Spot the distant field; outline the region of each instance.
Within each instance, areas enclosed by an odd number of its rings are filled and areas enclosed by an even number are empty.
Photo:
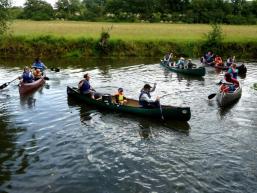
[[[35,36],[46,35],[63,36],[69,38],[76,38],[80,37],[93,38],[99,38],[102,28],[106,29],[114,26],[110,32],[111,39],[134,40],[149,41],[153,41],[164,40],[162,41],[190,42],[202,40],[204,36],[204,34],[211,30],[210,25],[198,24],[165,24],[157,23],[159,24],[137,23],[112,23],[90,22],[56,21],[31,21],[15,20],[11,26],[11,30],[14,35],[31,36],[31,37]],[[225,35],[225,41],[232,42],[240,42],[257,41],[257,25],[242,25],[238,26],[232,25],[223,25],[222,29]]]

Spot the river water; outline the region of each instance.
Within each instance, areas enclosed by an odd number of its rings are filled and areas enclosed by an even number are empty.
[[[246,63],[248,70],[246,77],[238,77],[243,87],[243,91],[241,99],[233,105],[224,109],[219,108],[215,99],[208,100],[207,96],[218,89],[217,84],[224,74],[208,67],[206,76],[202,78],[196,78],[169,72],[159,65],[159,59],[128,58],[118,60],[110,59],[70,60],[57,60],[45,61],[48,67],[58,66],[61,72],[47,71],[49,79],[44,87],[31,95],[21,97],[18,92],[18,82],[14,82],[0,92],[0,192],[21,193],[44,192],[67,192],[71,193],[88,192],[100,193],[123,192],[185,192],[212,192],[250,193],[257,192],[257,91],[253,89],[253,85],[257,81],[257,63]],[[86,71],[91,74],[91,83],[98,91],[115,93],[118,87],[123,87],[127,96],[137,99],[140,90],[146,82],[152,83],[157,82],[157,87],[154,96],[164,96],[161,100],[161,104],[166,104],[191,107],[192,116],[188,124],[168,121],[164,123],[154,120],[116,113],[112,114],[89,107],[77,101],[67,98],[66,89],[67,84],[75,87]],[[32,61],[20,60],[11,61],[0,60],[0,85],[13,79],[22,72],[22,67]]]

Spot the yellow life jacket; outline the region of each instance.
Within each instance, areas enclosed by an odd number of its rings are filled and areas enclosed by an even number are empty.
[[[119,101],[116,102],[120,102],[124,101],[124,95],[119,93],[116,94],[117,97],[115,98]]]

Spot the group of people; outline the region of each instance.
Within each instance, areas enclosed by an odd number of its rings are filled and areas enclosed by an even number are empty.
[[[191,59],[189,59],[186,61],[184,57],[180,57],[178,61],[177,62],[173,61],[175,62],[171,62],[172,58],[173,58],[173,54],[172,53],[168,53],[164,56],[163,61],[168,65],[171,67],[172,66],[183,69],[186,68],[192,68],[196,66],[197,65],[193,64]]]
[[[24,67],[24,70],[22,74],[19,78],[20,79],[21,79],[23,83],[31,83],[36,80],[40,79],[42,77],[43,73],[44,70],[47,69],[47,68],[42,61],[38,58],[37,57],[31,67],[31,68],[27,66]]]
[[[216,55],[211,51],[208,51],[208,52],[204,54],[204,55],[201,59],[201,63],[205,63],[210,65],[221,66],[223,67],[224,65],[224,63],[221,57],[222,56]],[[235,56],[229,56],[226,61],[225,65],[228,67],[230,67],[234,62],[235,64]]]
[[[155,91],[156,86],[156,82],[152,88],[149,84],[145,84],[143,88],[141,90],[139,96],[139,105],[144,108],[155,108],[160,107],[160,98],[158,97],[157,96],[155,100],[153,99],[152,98],[151,93]],[[79,82],[78,87],[81,93],[96,100],[101,99],[101,93],[96,92],[96,90],[91,87],[89,80],[90,82],[90,76],[87,72],[84,76],[84,79],[83,79]],[[115,97],[115,101],[114,102],[119,105],[124,105],[128,103],[128,101],[124,94],[123,88],[118,88],[117,93],[113,96]]]

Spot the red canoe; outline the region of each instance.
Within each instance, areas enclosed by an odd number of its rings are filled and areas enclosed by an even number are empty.
[[[44,77],[41,78],[31,83],[22,83],[22,81],[19,85],[19,93],[22,95],[26,94],[37,89],[45,84],[45,82]]]

